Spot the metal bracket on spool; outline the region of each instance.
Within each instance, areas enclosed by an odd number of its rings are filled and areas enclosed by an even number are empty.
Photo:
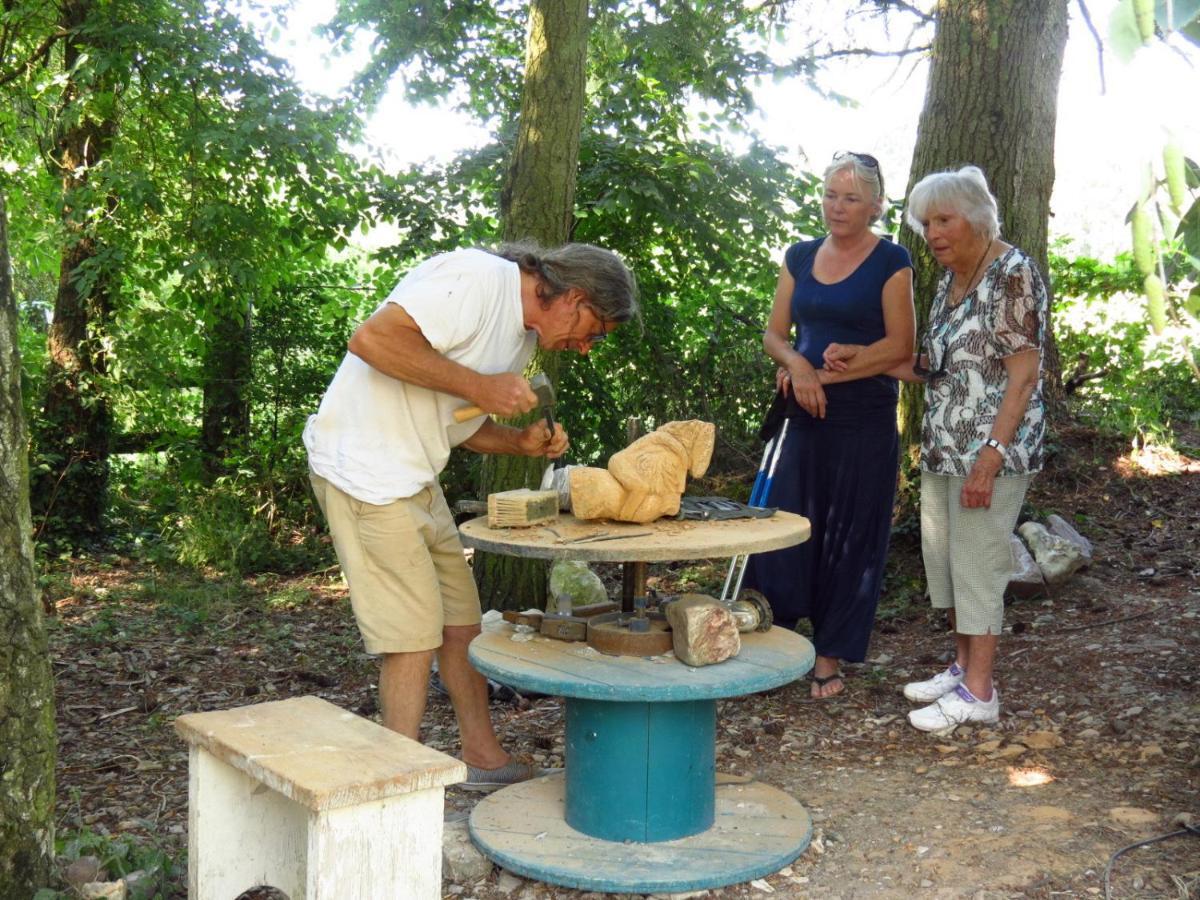
[[[665,617],[660,611],[647,611],[647,597],[643,595],[634,598],[634,613],[625,612],[605,614],[592,617],[589,621],[587,631],[587,643],[593,648],[608,655],[645,657],[659,655],[673,649],[673,636]]]

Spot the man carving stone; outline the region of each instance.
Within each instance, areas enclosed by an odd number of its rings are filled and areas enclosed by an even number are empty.
[[[487,682],[470,664],[467,647],[480,632],[480,599],[438,480],[455,445],[481,452],[558,458],[567,450],[567,435],[559,424],[551,430],[543,419],[520,430],[494,421],[536,408],[539,399],[521,374],[535,349],[587,353],[613,329],[637,315],[636,282],[624,263],[609,251],[578,243],[551,249],[509,244],[494,251],[461,250],[433,257],[414,268],[351,337],[348,352],[304,433],[315,496],[327,519],[367,652],[382,656],[379,685],[383,725],[418,740],[434,654],[458,720],[469,787],[485,789],[525,780],[535,773],[530,765],[517,761],[500,745],[489,717]],[[482,410],[478,416],[458,423],[455,412],[470,404]]]
[[[638,439],[611,457],[607,469],[581,467],[570,470],[572,512],[579,519],[609,519],[646,524],[664,515],[675,515],[678,511],[687,476],[700,477],[704,475],[711,459],[716,430],[714,424],[697,420],[668,422],[655,431]]]

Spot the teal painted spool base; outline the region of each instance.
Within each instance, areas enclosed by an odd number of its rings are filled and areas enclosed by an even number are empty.
[[[565,816],[567,824],[583,834],[610,841],[657,842],[695,835],[712,827],[714,816],[716,705],[712,700],[665,703],[632,702],[626,703],[573,699],[566,703],[566,789]]]
[[[715,791],[715,815],[712,827],[689,837],[652,843],[610,841],[585,835],[566,824],[564,814],[566,779],[562,773],[511,786],[480,800],[470,817],[471,837],[487,856],[512,873],[549,883],[582,890],[623,893],[669,893],[720,887],[746,881],[776,872],[796,859],[811,841],[812,822],[802,805],[781,790],[758,782],[718,784]]]

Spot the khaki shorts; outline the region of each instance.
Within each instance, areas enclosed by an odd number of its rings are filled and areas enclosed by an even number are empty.
[[[311,471],[310,478],[318,503],[328,523],[340,564],[348,584],[352,606],[367,652],[374,654],[427,651],[441,647],[443,626],[476,626],[482,619],[478,592],[444,496],[437,485],[386,505],[371,505],[348,495]]]
[[[966,635],[1000,634],[1003,620],[1003,593],[1014,571],[1010,541],[1032,475],[999,477],[995,479],[990,508],[967,508],[961,506],[960,497],[965,478],[922,471],[920,507],[922,552],[931,605],[935,608],[955,609],[955,632]]]

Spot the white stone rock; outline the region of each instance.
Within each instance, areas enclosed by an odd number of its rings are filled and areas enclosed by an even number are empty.
[[[1013,560],[1013,566],[1006,593],[1019,599],[1030,599],[1044,593],[1046,585],[1041,570],[1029,552],[1024,543],[1017,535],[1013,534],[1009,536]]]
[[[1030,548],[1047,584],[1056,585],[1064,583],[1087,562],[1080,548],[1065,539],[1052,534],[1042,525],[1032,522],[1025,522],[1017,529]]]
[[[1056,514],[1050,514],[1047,518],[1047,530],[1052,534],[1068,541],[1078,547],[1086,560],[1086,564],[1090,565],[1094,558],[1093,545],[1062,517]]]
[[[462,883],[474,881],[488,876],[492,869],[492,864],[475,846],[470,839],[467,821],[445,823],[443,834],[443,861],[442,868],[443,878],[448,881]]]
[[[123,881],[118,880],[114,882],[90,882],[80,885],[77,889],[81,898],[85,900],[127,900],[127,888]]]
[[[136,870],[125,875],[122,880],[126,887],[131,900],[137,900],[154,896],[160,871],[156,867],[149,870]]]
[[[563,512],[569,512],[571,508],[570,485],[570,470],[578,466],[564,466],[557,469],[552,462],[546,469],[541,480],[540,490],[556,490],[559,496],[559,509]]]
[[[524,882],[521,878],[507,871],[502,870],[497,880],[496,889],[503,894],[508,895],[519,888],[523,886]]]

